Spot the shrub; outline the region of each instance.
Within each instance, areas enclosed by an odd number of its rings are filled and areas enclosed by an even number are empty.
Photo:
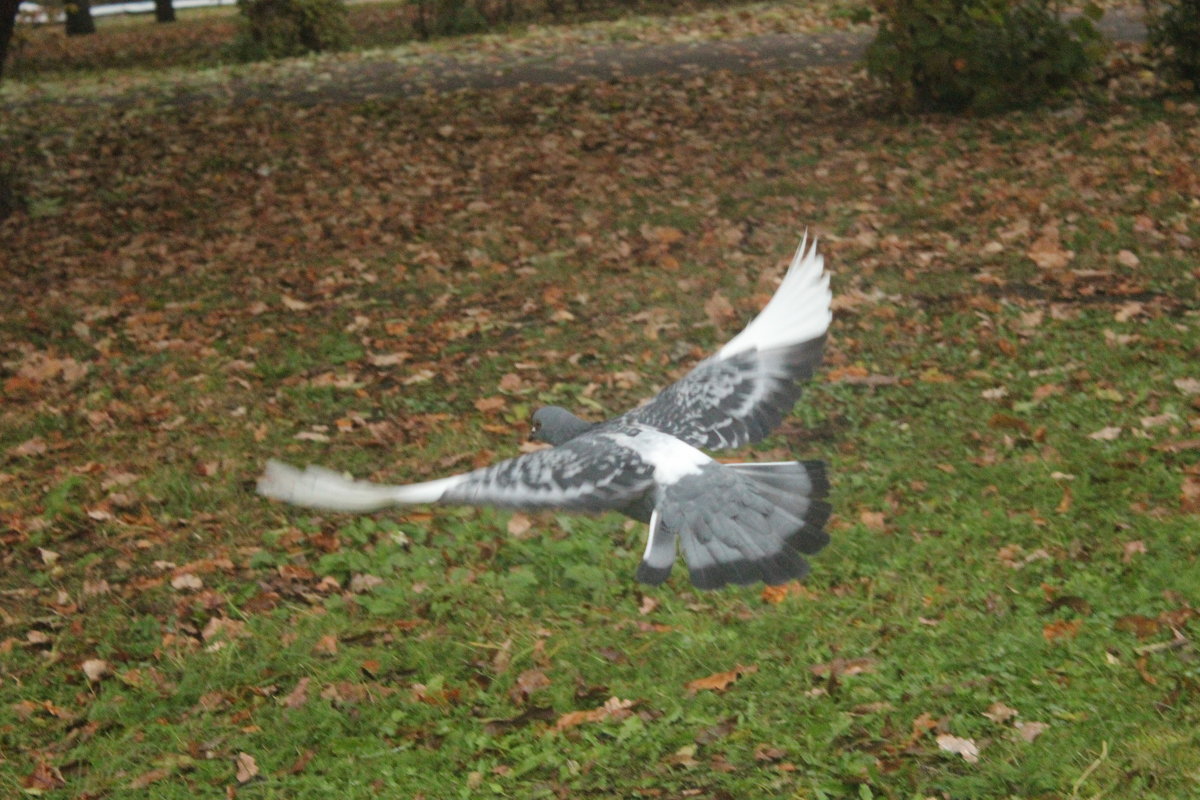
[[[1180,77],[1191,81],[1196,88],[1200,90],[1200,0],[1146,0],[1146,19],[1151,50],[1159,56],[1168,70]]]
[[[1101,56],[1101,38],[1093,23],[1103,12],[1089,2],[1083,16],[1065,22],[1059,19],[1057,5],[1047,0],[876,0],[876,6],[882,17],[877,36],[867,50],[868,72],[892,86],[903,108],[910,110],[967,110],[989,112],[1030,105],[1084,77]]]
[[[344,0],[237,0],[241,17],[241,29],[235,44],[236,53],[245,59],[289,57],[314,52],[343,49],[348,45],[351,37]]]

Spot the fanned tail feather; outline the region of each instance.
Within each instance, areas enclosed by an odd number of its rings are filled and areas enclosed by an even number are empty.
[[[829,489],[823,462],[817,461],[713,465],[666,488],[661,495],[638,576],[645,583],[661,583],[671,571],[666,557],[678,536],[695,587],[710,590],[730,583],[743,585],[758,582],[777,585],[806,576],[809,566],[802,554],[816,553],[830,540],[823,528],[830,514],[830,506],[822,499]]]

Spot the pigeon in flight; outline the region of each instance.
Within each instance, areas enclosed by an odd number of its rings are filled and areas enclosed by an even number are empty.
[[[436,480],[401,486],[356,481],[314,465],[302,470],[271,460],[257,484],[259,494],[300,506],[347,512],[369,512],[395,505],[442,503],[530,510],[551,508],[587,512],[618,511],[649,524],[648,540],[636,578],[654,586],[668,578],[679,544],[696,588],[713,589],[729,584],[781,584],[807,575],[808,565],[802,554],[816,553],[830,540],[823,528],[830,513],[823,461],[720,463],[701,451],[739,447],[764,438],[789,413],[820,359],[831,316],[831,294],[822,256],[804,238],[773,298],[742,332],[645,405],[601,423],[590,423],[559,407],[543,407],[533,414],[532,438],[553,445],[484,468]]]

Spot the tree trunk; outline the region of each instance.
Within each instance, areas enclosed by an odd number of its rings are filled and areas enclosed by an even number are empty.
[[[91,14],[90,5],[90,0],[68,0],[65,6],[66,16],[65,29],[68,36],[93,34],[97,31]]]
[[[0,0],[0,80],[2,78],[9,46],[15,26],[20,0]]]
[[[171,0],[155,0],[155,13],[156,21],[160,23],[172,22],[176,21],[176,14]]]

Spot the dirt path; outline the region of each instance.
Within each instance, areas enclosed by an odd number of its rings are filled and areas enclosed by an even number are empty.
[[[865,27],[855,30],[820,33],[768,34],[739,38],[653,44],[638,43],[593,45],[529,55],[501,52],[483,55],[477,53],[428,55],[403,61],[391,54],[351,54],[313,61],[281,62],[219,82],[191,82],[171,88],[156,87],[170,103],[184,104],[220,96],[235,104],[256,101],[311,106],[326,103],[348,103],[468,89],[483,90],[528,85],[561,85],[593,80],[609,80],[655,74],[699,74],[722,70],[738,73],[851,64],[861,58],[875,32]],[[1119,42],[1144,41],[1146,32],[1137,10],[1109,9],[1098,26],[1110,38]],[[105,101],[119,107],[146,97],[147,87],[95,96],[59,98],[58,102],[71,103]],[[54,102],[42,97],[32,103]]]
[[[315,81],[311,75],[266,85],[249,80],[226,87],[236,99],[286,100],[305,105],[327,102],[346,102],[465,89],[486,89],[530,85],[559,85],[591,80],[608,80],[654,74],[699,74],[720,70],[743,73],[761,70],[797,69],[852,63],[861,58],[874,33],[870,30],[813,34],[770,34],[737,39],[649,45],[639,44],[594,46],[531,57],[497,57],[486,62],[449,55],[430,57],[414,65],[367,59],[347,64],[335,63]],[[1111,39],[1121,42],[1142,42],[1147,34],[1137,11],[1111,9],[1097,26]]]

